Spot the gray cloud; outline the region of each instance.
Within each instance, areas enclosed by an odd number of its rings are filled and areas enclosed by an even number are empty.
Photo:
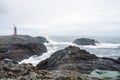
[[[119,24],[120,26],[120,4],[119,6],[120,0],[76,0],[18,0],[1,0],[0,3],[0,22],[1,20],[0,26],[3,30],[6,28],[10,29],[9,30],[8,32],[10,32],[12,25],[15,23],[21,31],[19,32],[24,33],[28,33],[32,30],[37,32],[33,34],[35,35],[43,34],[48,35],[68,35],[91,34],[103,34],[110,34],[115,35],[112,33],[118,34],[120,29]],[[4,35],[4,32],[1,32],[1,34],[3,33]]]
[[[2,0],[0,2],[0,15],[2,15],[6,14],[6,10],[4,5],[3,4]]]

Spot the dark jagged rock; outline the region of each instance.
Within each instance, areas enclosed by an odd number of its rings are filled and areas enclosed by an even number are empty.
[[[42,53],[47,52],[47,50],[44,44],[43,45],[44,41],[43,43],[43,38],[41,36],[42,40],[42,41],[40,41],[40,37],[39,36],[39,40],[33,37],[25,35],[17,35],[15,36],[0,36],[0,60],[7,58],[10,59],[18,61],[20,61],[24,59],[31,57],[29,56],[38,55],[42,55]]]
[[[53,69],[58,70],[73,70],[78,71],[84,73],[90,73],[92,71],[97,69],[102,70],[109,70],[120,71],[120,65],[117,60],[109,58],[100,58],[96,56],[93,54],[91,54],[85,50],[81,50],[80,48],[74,46],[70,46],[62,50],[56,52],[52,55],[51,56],[51,57],[39,63],[37,66],[38,69],[40,69],[55,70]]]
[[[31,57],[29,56],[38,55],[43,55],[41,54],[47,51],[47,50],[45,46],[41,43],[30,43],[26,44],[7,44],[6,46],[8,50],[5,51],[7,52],[1,53],[0,54],[0,60],[7,58],[15,60],[20,61],[24,59]]]
[[[73,41],[73,43],[80,45],[97,45],[94,43],[99,43],[99,42],[93,39],[85,38],[80,38]]]
[[[8,59],[7,58],[2,60],[1,59],[0,64],[2,63],[7,64],[12,64],[10,63],[14,64],[18,64],[18,62],[10,59]]]
[[[78,66],[80,62],[84,62],[91,61],[98,59],[98,57],[93,54],[91,54],[85,50],[81,50],[80,48],[74,46],[70,46],[62,50],[56,52],[49,58],[41,62],[37,65],[37,68],[48,69],[48,70],[57,69],[61,69],[74,70],[78,71],[81,69],[77,69],[79,68],[76,66]],[[84,65],[88,68],[90,67],[88,65]]]

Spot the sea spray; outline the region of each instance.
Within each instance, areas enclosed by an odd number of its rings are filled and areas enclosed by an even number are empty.
[[[31,57],[27,59],[25,59],[18,63],[33,63],[31,64],[36,65],[43,60],[47,59],[48,58],[55,52],[59,50],[64,49],[64,48],[69,46],[70,45],[76,46],[82,48],[80,49],[85,49],[86,50],[92,54],[94,54],[98,56],[99,57],[108,57],[117,59],[119,57],[120,53],[119,49],[117,48],[120,48],[120,44],[118,43],[100,43],[96,44],[96,46],[89,45],[87,46],[83,46],[75,44],[71,42],[67,42],[61,41],[63,42],[55,41],[53,40],[48,37],[47,36],[47,41],[48,39],[49,43],[45,43],[46,46],[48,51],[46,53],[42,53],[44,54],[40,56],[36,56],[36,55]]]
[[[114,43],[96,43],[96,46],[90,45],[85,46],[83,47],[90,48],[110,48],[108,49],[113,48],[119,48],[120,46],[120,44]]]
[[[40,62],[48,58],[55,52],[61,49],[63,49],[68,46],[71,45],[75,45],[73,43],[69,42],[58,42],[51,40],[50,39],[49,43],[45,43],[46,46],[48,51],[46,53],[42,53],[44,54],[40,56],[36,56],[36,55],[31,57],[27,59],[25,59],[20,62],[19,63],[19,64],[24,63],[31,63],[35,66]]]

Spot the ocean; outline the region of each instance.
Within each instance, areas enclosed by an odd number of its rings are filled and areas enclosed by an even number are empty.
[[[51,37],[46,37],[49,42],[50,43],[45,43],[45,44],[47,48],[48,52],[47,52],[40,56],[33,56],[28,59],[25,59],[22,61],[18,63],[31,63],[35,66],[41,61],[46,59],[47,58],[48,58],[55,52],[59,50],[63,49],[68,46],[71,45],[79,47],[82,49],[85,49],[86,50],[92,54],[94,54],[99,57],[107,57],[117,59],[119,56],[120,58],[120,37],[118,37],[112,36],[114,37],[108,36],[98,36],[100,37],[96,36],[87,36],[84,38],[91,38],[96,40],[100,42],[101,43],[96,44],[96,46],[89,45],[87,46],[82,46],[71,43],[76,39],[79,38],[83,38],[83,36],[49,36]]]

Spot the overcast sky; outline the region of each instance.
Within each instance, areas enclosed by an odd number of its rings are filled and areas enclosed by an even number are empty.
[[[106,35],[119,36],[120,32],[120,0],[0,0],[0,35],[8,35],[13,33],[13,24],[16,24],[19,34],[26,34],[35,36],[36,35],[68,35],[68,36],[72,35],[76,36],[81,35]]]

